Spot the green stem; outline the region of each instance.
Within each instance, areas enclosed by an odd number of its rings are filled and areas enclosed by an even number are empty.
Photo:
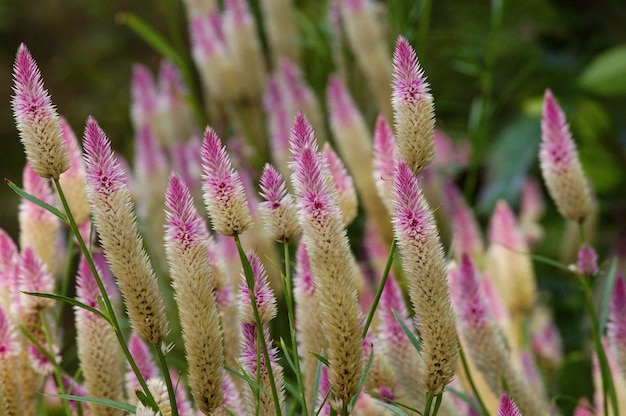
[[[441,394],[436,396],[435,405],[434,409],[433,410],[432,416],[436,416],[437,415],[442,402],[443,393]]]
[[[298,354],[296,333],[295,314],[291,277],[289,245],[287,241],[283,242],[284,251],[285,273],[285,279],[284,283],[285,289],[285,298],[287,309],[291,340],[294,362],[294,366],[297,384],[300,395],[300,401],[302,408],[303,415],[308,416],[308,410],[306,402],[306,396],[304,384],[300,367],[300,362]]]
[[[607,392],[613,412],[613,416],[619,414],[618,409],[617,397],[614,384],[612,379],[607,357],[601,339],[598,320],[593,303],[591,287],[587,278],[583,276],[579,276],[584,288],[585,296],[585,301],[588,313],[591,321],[594,343],[600,368],[603,388],[604,412],[606,416],[610,415],[609,414],[607,403]]]
[[[429,390],[426,394],[426,402],[424,412],[423,411],[423,416],[430,416],[430,411],[432,403],[433,397],[433,393],[430,391]]]
[[[60,295],[66,296],[68,291],[70,278],[71,278],[72,265],[73,251],[74,244],[72,236],[68,236],[67,258],[63,275],[61,282]],[[64,302],[59,305],[58,312],[55,321],[57,327],[60,327],[62,317],[65,306]]]
[[[342,405],[341,415],[344,416],[349,416],[350,414],[348,408],[348,403],[343,402]]]
[[[250,263],[242,247],[239,236],[238,234],[234,234],[234,238],[242,264],[249,292],[253,311],[256,323],[259,342],[261,345],[263,355],[266,365],[272,394],[276,412],[276,415],[282,415],[282,413],[277,389],[269,356],[269,351],[265,339],[262,322],[254,294],[254,279]]]
[[[164,353],[162,347],[162,343],[160,343],[156,345],[155,344],[155,348],[160,366],[162,371],[163,377],[167,387],[168,393],[171,409],[171,416],[178,416],[178,411],[176,401],[175,391],[172,382],[167,364]]]
[[[67,216],[69,226],[76,237],[80,248],[88,264],[100,291],[105,305],[107,314],[116,336],[127,361],[133,370],[153,410],[158,410],[157,404],[134,360],[128,348],[127,344],[116,316],[115,311],[96,267],[90,252],[87,248],[70,209],[62,188],[58,179],[54,179],[56,189]]]
[[[577,224],[578,227],[579,237],[581,245],[585,243],[586,239],[585,237],[585,233],[583,223],[583,221],[579,221]]]
[[[477,389],[468,366],[465,354],[460,341],[458,342],[459,352],[463,369],[466,375],[466,377],[473,395],[478,402],[480,406],[483,416],[489,416],[488,411]]]
[[[381,281],[366,320],[363,330],[362,337],[364,338],[366,336],[374,316],[376,309],[378,305],[388,278],[389,278],[390,270],[392,266],[395,256],[397,248],[396,240],[394,239],[392,243]]]

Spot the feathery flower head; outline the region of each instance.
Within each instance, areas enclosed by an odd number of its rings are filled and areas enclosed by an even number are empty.
[[[278,171],[270,165],[266,164],[260,179],[261,196],[267,201],[259,203],[259,212],[264,221],[266,233],[273,239],[283,243],[292,240],[300,231],[294,199],[291,194],[288,194],[282,177]]]
[[[340,125],[353,123],[355,118],[360,117],[358,110],[350,93],[341,79],[336,75],[331,75],[328,80],[327,93],[327,97],[331,121]]]
[[[61,116],[60,123],[63,137],[68,153],[70,164],[70,168],[60,176],[60,182],[67,200],[68,204],[77,224],[82,225],[89,221],[89,207],[85,192],[85,170],[82,152],[77,137],[68,122]]]
[[[239,173],[232,169],[230,159],[220,139],[212,128],[208,127],[205,131],[201,152],[203,173],[203,190],[204,200],[208,214],[211,219],[213,229],[225,235],[230,236],[242,233],[252,225],[252,219],[245,192]]]
[[[394,113],[395,132],[399,155],[403,158],[412,170],[417,173],[423,170],[431,163],[434,152],[434,108],[433,99],[427,82],[414,50],[403,37],[399,36],[393,56],[393,74],[394,80],[392,86],[392,105]]]
[[[581,222],[591,212],[592,204],[588,182],[581,165],[576,147],[571,135],[564,113],[548,88],[545,93],[541,125],[542,129],[542,141],[540,146],[539,159],[544,180],[550,194],[562,216],[568,219]]]
[[[598,257],[596,252],[593,247],[588,244],[584,244],[580,249],[577,256],[577,272],[583,275],[591,277],[598,273]]]
[[[139,64],[135,64],[132,69],[131,86],[131,118],[135,130],[138,130],[144,126],[150,125],[156,115],[157,109],[157,89],[152,75],[148,68]]]
[[[266,89],[263,99],[263,107],[268,117],[269,131],[269,139],[272,152],[273,161],[283,175],[288,175],[287,165],[289,160],[289,132],[292,115],[289,114],[287,103],[287,97],[275,76],[269,76]]]
[[[93,117],[89,117],[85,131],[84,145],[87,183],[87,195],[93,214],[94,221],[105,255],[123,296],[133,330],[145,340],[157,346],[164,338],[167,332],[167,323],[163,298],[159,290],[156,276],[142,242],[133,210],[131,196],[126,183],[123,172],[113,155],[108,139]]]
[[[161,116],[156,119],[158,128],[159,136],[163,143],[172,144],[188,137],[191,133],[193,122],[193,115],[190,107],[188,104],[188,91],[177,68],[169,61],[165,60],[161,62],[159,73],[159,88],[157,100],[158,112]]]
[[[352,258],[340,210],[328,170],[322,155],[318,153],[311,126],[300,112],[291,130],[290,145],[293,156],[291,166],[293,170],[292,179],[300,212],[300,222],[302,226],[303,241],[306,245],[315,282],[319,303],[321,318],[321,328],[329,343],[327,351],[330,365],[329,374],[333,392],[337,400],[347,404],[360,390],[359,380],[363,372],[363,362],[361,330],[361,312],[354,283],[354,262],[345,260]]]
[[[100,309],[98,297],[102,295],[91,270],[88,262],[84,256],[81,257],[78,268],[78,273],[76,277],[76,298],[81,302],[96,309]],[[84,316],[96,316],[90,313],[85,313]],[[97,265],[96,269],[100,275]]]
[[[289,94],[289,97],[294,103],[301,104],[314,99],[314,96],[312,91],[305,83],[301,72],[297,65],[288,59],[285,58],[280,61],[280,73],[285,84],[286,90]]]
[[[54,201],[52,190],[48,181],[37,174],[28,162],[23,169],[23,187],[25,191],[36,197],[46,203],[53,205]],[[23,199],[20,205],[20,214],[32,221],[48,221],[53,220],[54,215],[45,209],[34,203],[25,199]]]
[[[300,292],[312,298],[315,294],[315,284],[313,278],[313,273],[311,269],[310,260],[306,248],[306,244],[300,241],[296,253],[296,280],[295,285]]]
[[[381,317],[381,321],[379,331],[385,342],[393,344],[393,346],[397,346],[401,343],[408,342],[406,335],[397,320],[393,312],[395,311],[401,318],[405,320],[405,324],[410,328],[409,316],[401,290],[394,278],[391,275],[387,280],[384,287],[380,301],[380,307],[379,312]]]
[[[14,292],[17,277],[16,274],[17,267],[19,263],[19,252],[17,246],[13,240],[4,230],[0,228],[0,293],[2,293],[2,306],[8,306],[8,303],[4,303],[4,296],[10,296],[10,294]]]
[[[497,413],[497,416],[522,416],[518,407],[508,395],[505,390],[504,392],[503,390]]]
[[[407,276],[409,293],[422,339],[424,364],[423,373],[426,390],[436,395],[441,394],[445,386],[452,380],[456,367],[458,355],[454,314],[451,307],[444,254],[432,213],[420,191],[417,180],[412,170],[404,160],[400,160],[394,177],[395,203],[396,210],[393,220],[399,251],[403,258],[403,267]]]
[[[578,403],[577,406],[574,411],[573,416],[594,416],[597,414],[589,402],[587,398],[581,398]]]
[[[381,187],[378,182],[389,185],[384,189],[392,187],[392,179],[395,173],[397,163],[395,139],[393,132],[382,114],[379,114],[377,118],[374,132],[373,145],[374,156],[373,160],[374,170],[374,176],[379,187],[379,193]],[[381,198],[385,199],[392,190],[385,190],[384,197],[381,193]]]
[[[251,251],[248,256],[252,270],[252,274],[254,279],[253,292],[254,301],[256,302],[262,324],[267,324],[275,317],[277,312],[276,299],[271,289],[267,278],[267,274],[262,263],[255,253]],[[239,293],[240,309],[240,314],[242,322],[252,323],[256,323],[251,303],[250,290],[246,283],[246,278],[242,273]]]
[[[532,220],[537,220],[542,216],[545,209],[545,202],[540,187],[540,185],[536,178],[532,177],[528,177],[523,181],[520,199],[520,216]]]
[[[456,312],[459,317],[461,326],[470,330],[479,328],[481,329],[494,321],[482,290],[481,280],[473,262],[467,253],[463,253],[461,257],[459,267],[450,272],[450,284],[452,301]]]
[[[135,145],[135,169],[140,180],[147,185],[154,174],[161,171],[167,166],[167,162],[165,156],[156,136],[156,133],[151,125],[145,125],[138,128],[137,137]]]
[[[166,194],[165,202],[166,210],[166,218],[167,222],[165,236],[166,244],[171,245],[177,245],[181,251],[185,251],[189,246],[202,240],[205,241],[210,237],[203,220],[196,211],[189,189],[180,176],[176,173],[172,172]]]
[[[5,360],[10,359],[18,355],[20,351],[20,345],[17,339],[17,334],[11,322],[7,313],[3,307],[0,307],[0,360]]]
[[[35,61],[24,44],[21,44],[18,50],[13,69],[14,93],[11,104],[22,144],[24,147],[27,159],[35,172],[43,178],[51,178],[56,179],[69,168],[70,164],[59,121],[59,117],[48,93],[44,87],[42,77]]]
[[[32,248],[26,247],[22,252],[20,260],[18,274],[19,290],[25,292],[54,293],[54,279]],[[20,294],[20,305],[21,313],[26,314],[36,314],[41,310],[54,305],[54,300],[25,294]]]
[[[142,377],[146,380],[157,376],[159,372],[158,368],[153,359],[146,343],[138,336],[134,333],[132,333],[128,341],[128,349],[136,364]],[[136,391],[142,389],[135,373],[128,363],[125,378],[126,391],[128,396],[132,401],[133,403],[136,402]]]
[[[356,192],[352,178],[347,171],[342,161],[327,142],[322,150],[322,154],[325,160],[336,191],[339,205],[342,213],[344,225],[347,226],[356,218],[358,205]]]

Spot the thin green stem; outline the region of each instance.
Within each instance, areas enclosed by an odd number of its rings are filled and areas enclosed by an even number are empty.
[[[433,399],[433,393],[430,391],[429,390],[426,394],[426,401],[425,408],[423,414],[423,416],[430,416],[430,411]]]
[[[234,234],[234,238],[242,264],[249,292],[253,311],[257,328],[259,342],[261,346],[264,359],[266,365],[272,394],[276,412],[276,415],[282,415],[282,413],[278,393],[270,360],[268,347],[266,343],[260,315],[254,294],[254,279],[250,263],[242,247],[239,236],[238,234]]]
[[[436,396],[435,405],[434,409],[433,410],[432,416],[436,416],[437,415],[442,402],[443,393],[441,394]]]
[[[489,416],[488,411],[477,389],[467,363],[467,361],[460,341],[458,342],[459,352],[463,369],[466,375],[466,377],[473,395],[478,402],[483,416]]]
[[[60,183],[58,179],[54,179],[56,189],[67,216],[69,227],[76,237],[80,248],[88,264],[100,291],[106,308],[106,312],[109,317],[112,327],[127,361],[133,370],[143,390],[146,395],[150,405],[154,410],[158,410],[157,404],[131,354],[128,347],[115,313],[114,309],[92,257],[84,241],[72,214]]]
[[[369,312],[363,329],[362,336],[364,339],[366,335],[373,320],[374,315],[378,305],[388,278],[389,278],[390,271],[396,254],[397,248],[396,240],[394,239],[392,243],[381,281],[378,288],[372,305]]]
[[[166,360],[165,355],[162,348],[163,344],[159,343],[160,344],[155,345],[155,348],[165,383],[167,387],[168,393],[171,409],[171,416],[178,416],[178,410],[176,402],[175,390],[173,386]]]
[[[348,403],[343,402],[342,405],[341,415],[344,416],[349,416],[350,414],[348,407]]]
[[[73,251],[74,244],[72,236],[68,236],[67,258],[66,261],[63,276],[61,282],[60,295],[66,296],[68,291],[70,278],[71,278],[72,265]],[[60,327],[61,320],[63,315],[63,312],[65,307],[65,303],[60,303],[58,311],[55,320],[56,326]]]
[[[588,313],[591,321],[594,343],[597,355],[598,362],[601,371],[603,399],[605,404],[604,409],[605,416],[609,415],[607,403],[607,393],[610,401],[612,410],[614,415],[618,415],[618,408],[617,397],[614,384],[612,378],[607,356],[602,343],[598,320],[593,303],[592,294],[592,290],[588,279],[584,276],[579,276],[584,288],[585,301]]]
[[[294,363],[294,367],[303,415],[308,416],[308,408],[306,402],[306,396],[304,384],[300,367],[300,361],[298,355],[295,318],[295,308],[294,304],[291,278],[290,257],[289,245],[287,241],[283,242],[284,251],[285,273],[284,283],[285,289],[285,298],[287,309],[290,332]]]

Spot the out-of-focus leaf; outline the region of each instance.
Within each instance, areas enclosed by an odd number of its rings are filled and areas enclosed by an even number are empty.
[[[594,93],[604,96],[617,96],[626,94],[626,46],[616,46],[596,56],[588,65],[579,77],[579,85],[584,88]]]
[[[508,126],[494,141],[492,149],[485,162],[486,175],[478,207],[479,212],[490,212],[498,199],[503,198],[510,202],[514,202],[519,195],[522,183],[530,166],[538,156],[538,144],[540,140],[540,123],[538,119],[519,119]]]

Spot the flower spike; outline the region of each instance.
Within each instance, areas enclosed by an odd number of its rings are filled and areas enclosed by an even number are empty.
[[[503,391],[497,413],[497,416],[522,416],[517,405],[513,401],[508,395],[505,391]]]
[[[588,216],[592,208],[592,202],[588,182],[581,165],[576,147],[571,135],[564,113],[551,92],[548,88],[545,93],[543,111],[541,124],[542,134],[539,156],[542,173],[545,183],[552,198],[555,202],[559,211],[564,218],[580,222]]]
[[[283,179],[279,172],[269,164],[266,164],[260,179],[261,196],[267,201],[259,203],[259,212],[265,224],[266,233],[275,240],[281,242],[286,242],[291,240],[299,234],[300,228],[297,219],[297,214],[295,206],[295,202],[291,194],[287,193]]]
[[[21,141],[24,147],[27,159],[35,172],[41,177],[58,179],[61,173],[65,172],[70,166],[67,150],[63,140],[59,117],[48,93],[44,88],[42,77],[35,61],[24,44],[21,44],[18,50],[13,70],[14,88],[14,95],[12,101],[12,107]]]
[[[626,322],[624,318],[626,315],[626,282],[620,274],[616,280],[613,290],[609,310],[609,319],[607,327],[608,340],[618,364],[621,369],[623,374],[626,374]]]
[[[393,56],[394,72],[392,103],[394,113],[395,131],[399,154],[416,174],[421,171],[431,163],[434,152],[434,127],[435,123],[433,98],[430,93],[430,89],[414,50],[404,38],[400,36]]]
[[[238,172],[232,169],[230,159],[220,139],[212,128],[206,127],[201,152],[203,173],[203,191],[205,205],[214,230],[228,236],[242,233],[252,225],[251,212],[246,198],[245,189]]]

